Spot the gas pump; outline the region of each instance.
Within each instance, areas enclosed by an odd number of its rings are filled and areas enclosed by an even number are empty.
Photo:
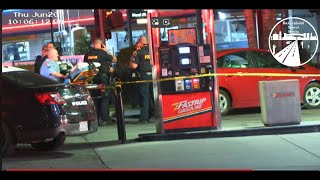
[[[154,84],[154,94],[156,106],[160,111],[157,126],[157,133],[168,133],[172,132],[216,129],[220,129],[220,110],[217,106],[218,97],[216,83],[215,82],[217,78],[208,76],[201,77],[202,74],[215,73],[215,63],[214,57],[215,47],[214,43],[202,44],[197,43],[197,28],[181,28],[168,30],[168,46],[162,46],[159,40],[160,34],[159,28],[152,28],[148,25],[150,50],[154,65],[153,74],[154,79],[161,79],[161,81]],[[149,22],[152,17],[158,17],[161,12],[155,11],[148,15]],[[213,23],[206,23],[212,26]]]

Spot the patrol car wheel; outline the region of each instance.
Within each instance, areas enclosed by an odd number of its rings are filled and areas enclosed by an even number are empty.
[[[51,141],[42,142],[32,143],[31,144],[32,147],[38,150],[45,151],[57,150],[57,149],[61,148],[62,145],[63,147],[66,137],[64,133],[61,133]]]
[[[320,108],[320,84],[318,83],[312,83],[308,84],[305,90],[304,95],[304,99],[303,97],[305,107],[309,109],[313,109]]]
[[[230,97],[228,93],[221,89],[219,91],[219,101],[220,105],[221,115],[225,115],[229,113],[228,112],[230,111],[231,106],[231,102]]]
[[[9,155],[13,153],[16,145],[13,135],[13,134],[10,130],[8,125],[3,121],[2,124],[2,129],[0,133],[1,152],[1,157],[4,157]]]

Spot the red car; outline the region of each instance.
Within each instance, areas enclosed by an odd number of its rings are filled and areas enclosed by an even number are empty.
[[[228,113],[230,109],[254,107],[260,107],[258,82],[260,81],[273,80],[298,79],[300,84],[300,91],[301,103],[305,105],[308,108],[320,108],[320,77],[290,77],[286,76],[280,77],[274,77],[265,75],[267,76],[219,76],[218,80],[220,91],[220,96],[219,94],[221,113],[224,115]],[[300,74],[320,74],[319,70],[309,65],[305,65],[296,68],[292,68],[283,65],[276,60],[268,50],[245,48],[241,48],[239,49],[232,49],[220,51],[217,52],[217,68],[218,73],[236,73],[240,72],[245,73],[277,73]]]

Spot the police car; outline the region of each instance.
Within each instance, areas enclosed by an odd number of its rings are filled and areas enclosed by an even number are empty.
[[[53,150],[62,146],[65,140],[67,135],[77,135],[91,133],[97,131],[98,125],[96,113],[93,101],[87,89],[80,85],[73,84],[69,85],[62,84],[38,74],[22,69],[15,67],[8,67],[2,66],[2,70],[1,85],[2,89],[1,93],[2,113],[2,129],[0,132],[0,146],[2,155],[7,154],[13,151],[15,146],[20,143],[26,143],[30,144],[35,148],[39,150]]]

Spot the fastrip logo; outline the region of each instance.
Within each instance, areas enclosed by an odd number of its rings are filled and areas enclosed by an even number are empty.
[[[272,98],[279,98],[294,97],[295,95],[295,93],[293,92],[283,92],[281,93],[273,93],[271,94]]]
[[[188,101],[187,100],[181,101],[177,103],[172,104],[173,107],[174,105],[174,110],[178,111],[178,114],[184,113],[196,110],[201,109],[203,104],[206,100],[206,98],[203,98],[199,99]]]

